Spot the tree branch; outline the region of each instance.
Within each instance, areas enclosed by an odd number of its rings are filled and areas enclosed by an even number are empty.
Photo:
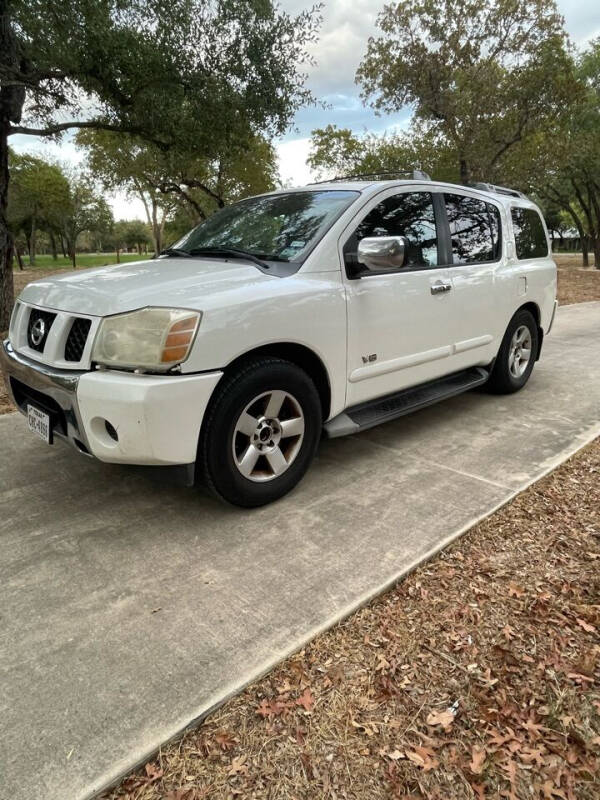
[[[98,121],[90,120],[88,121],[71,121],[64,123],[56,123],[49,125],[45,128],[32,128],[27,126],[17,125],[9,125],[8,136],[18,134],[45,137],[54,135],[72,129],[85,129],[102,130],[139,135],[143,138],[154,143],[163,150],[169,149],[170,144],[162,140],[150,137],[138,126],[131,126],[108,123]]]

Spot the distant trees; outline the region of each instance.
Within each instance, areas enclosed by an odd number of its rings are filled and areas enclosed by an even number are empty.
[[[28,154],[22,155],[11,152],[10,157],[12,176],[8,199],[7,218],[13,237],[22,234],[27,244],[30,264],[35,265],[38,233],[43,232],[48,236],[54,258],[56,258],[59,244],[70,257],[75,268],[75,256],[78,239],[83,232],[106,234],[111,230],[113,222],[112,211],[89,177],[75,173],[70,175],[57,164]]]
[[[27,243],[30,263],[35,265],[37,233],[44,230],[49,236],[55,255],[57,238],[63,234],[63,225],[71,205],[71,199],[69,182],[60,167],[35,156],[11,153],[10,157],[13,177],[9,192],[7,216],[10,228],[15,234],[22,232]]]
[[[244,151],[236,152],[226,147],[214,158],[206,159],[175,148],[165,151],[153,144],[135,137],[124,137],[113,132],[84,130],[77,134],[77,144],[85,148],[89,170],[107,190],[121,189],[139,198],[143,203],[148,224],[152,231],[155,255],[159,253],[163,246],[165,225],[179,207],[185,210],[192,225],[197,223],[218,208],[241,197],[274,189],[277,176],[277,160],[273,146],[260,134],[248,139]]]

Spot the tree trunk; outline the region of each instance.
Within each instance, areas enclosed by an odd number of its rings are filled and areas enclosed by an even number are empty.
[[[8,226],[7,215],[9,175],[8,162],[8,121],[4,116],[0,121],[0,332],[8,329],[14,299],[12,257],[13,249],[12,238]]]
[[[74,245],[71,249],[70,256],[72,263],[73,269],[76,269],[76,254]]]
[[[18,265],[19,270],[22,271],[23,269],[23,264],[21,254],[17,245],[14,242],[14,254],[16,257]]]
[[[585,268],[589,266],[589,239],[587,235],[580,235],[581,246],[582,252],[582,264]]]
[[[116,263],[119,264],[120,262],[120,249],[117,245],[116,252]]]
[[[67,249],[65,244],[65,240],[62,234],[60,236],[60,243],[63,257],[67,259]]]
[[[465,158],[460,157],[459,161],[460,173],[460,180],[463,185],[468,185],[470,182],[470,170],[467,162]]]
[[[153,198],[152,201],[152,227],[154,243],[154,257],[157,258],[162,248],[161,245],[161,227],[158,221],[157,214],[158,209],[157,204]]]
[[[35,266],[36,248],[36,217],[35,212],[32,216],[30,233],[29,240],[29,258],[30,266]]]
[[[594,239],[593,246],[595,262],[595,268],[600,271],[600,237],[597,237]]]
[[[58,258],[57,253],[56,240],[53,232],[49,232],[49,236],[51,248],[52,257],[55,262]]]

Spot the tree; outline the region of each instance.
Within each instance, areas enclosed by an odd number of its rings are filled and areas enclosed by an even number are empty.
[[[558,134],[551,141],[553,157],[550,167],[531,181],[531,187],[547,204],[557,206],[567,214],[578,231],[582,244],[585,266],[588,262],[588,243],[594,253],[596,269],[600,269],[600,37],[590,43],[576,61],[577,101],[569,106],[567,115],[562,118]]]
[[[67,245],[67,249],[74,268],[76,268],[76,249],[78,237],[85,231],[94,232],[108,232],[113,224],[112,212],[105,199],[95,191],[90,181],[85,177],[76,177],[72,182],[70,188],[70,202],[62,221],[62,229]]]
[[[572,65],[562,21],[553,0],[404,0],[385,7],[377,20],[383,35],[369,40],[367,53],[358,70],[357,79],[362,85],[363,95],[377,109],[394,112],[407,105],[413,106],[416,118],[430,132],[435,132],[455,150],[461,182],[492,180],[502,173],[502,159],[515,146],[546,125],[552,126],[573,95]]]
[[[12,171],[12,180],[9,193],[7,216],[11,231],[15,233],[21,230],[25,235],[28,245],[30,264],[35,264],[37,230],[44,229],[55,242],[54,236],[60,234],[61,221],[70,208],[70,189],[68,180],[59,166],[28,154],[22,155],[11,153],[10,160]]]
[[[341,129],[333,125],[312,131],[311,146],[308,163],[320,175],[336,176],[390,172],[403,172],[419,168],[431,173],[438,180],[457,181],[458,171],[455,156],[455,150],[439,137],[423,131],[415,124],[407,133],[376,134],[356,135],[349,129]]]
[[[151,143],[135,137],[124,137],[111,132],[86,130],[78,133],[76,142],[86,149],[88,167],[107,190],[122,188],[141,199],[153,234],[155,254],[160,252],[164,236],[164,227],[179,204],[186,207],[194,225],[216,209],[247,195],[268,191],[274,187],[277,173],[277,160],[273,146],[260,133],[247,140],[244,152],[225,148],[219,153],[219,132],[215,130],[215,158],[207,159],[195,153],[189,145],[181,149],[177,147],[164,151]]]
[[[0,329],[6,328],[12,304],[12,249],[6,217],[9,174],[8,140],[11,135],[56,136],[67,130],[88,128],[124,132],[142,137],[166,151],[174,147],[188,148],[208,159],[215,158],[215,126],[219,131],[219,147],[242,153],[246,143],[257,131],[268,137],[285,132],[296,110],[311,98],[298,67],[307,59],[306,46],[314,39],[319,19],[316,7],[291,18],[269,0],[162,0],[150,3],[133,0],[0,0]]]

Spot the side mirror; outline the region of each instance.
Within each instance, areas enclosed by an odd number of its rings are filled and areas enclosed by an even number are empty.
[[[357,254],[358,262],[371,271],[396,270],[403,266],[408,243],[404,236],[393,236],[389,237],[366,237],[359,241]]]

